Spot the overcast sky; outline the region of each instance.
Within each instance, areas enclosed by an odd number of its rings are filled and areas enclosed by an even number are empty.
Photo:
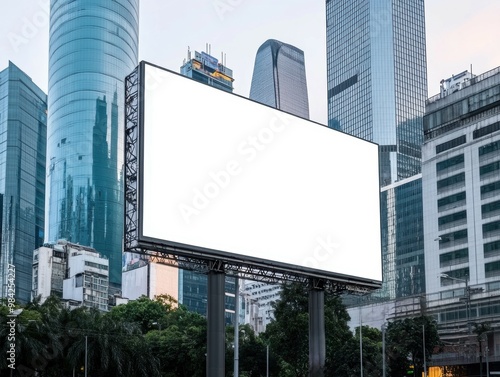
[[[235,93],[248,97],[256,50],[263,42],[272,38],[294,45],[304,51],[305,55],[311,119],[326,125],[327,112],[326,105],[325,0],[292,0],[282,1],[260,0],[188,0],[181,2],[158,0],[141,0],[140,17],[140,45],[139,58],[178,72],[187,53],[188,45],[193,50],[204,51],[208,42],[211,46],[211,54],[218,58],[224,53],[227,66],[233,70]],[[471,68],[475,75],[500,66],[500,47],[498,41],[500,34],[500,0],[426,0],[427,63],[429,96],[439,93],[439,80]],[[48,18],[49,0],[22,0],[10,2],[0,14],[0,70],[4,69],[10,60],[28,74],[38,86],[47,92],[48,30]]]

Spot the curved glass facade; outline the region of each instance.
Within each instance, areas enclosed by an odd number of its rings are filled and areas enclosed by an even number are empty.
[[[47,138],[47,173],[46,242],[52,242],[62,239],[92,247],[110,260],[110,283],[120,284],[123,225],[123,207],[124,79],[138,65],[138,34],[139,0],[116,0],[112,1],[92,0],[52,0],[50,9],[49,74],[48,106],[49,110]]]
[[[307,119],[309,118],[309,112],[304,53],[300,49],[276,40],[271,39],[262,44],[257,53],[256,56],[249,98],[256,101]]]

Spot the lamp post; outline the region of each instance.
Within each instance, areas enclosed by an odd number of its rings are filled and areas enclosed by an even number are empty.
[[[386,361],[385,342],[385,337],[386,327],[386,323],[384,323],[381,328],[382,332],[382,360],[383,364],[382,377],[386,377]]]
[[[422,324],[422,329],[423,347],[423,361],[424,373],[424,377],[427,377],[427,372],[426,355],[425,338],[425,326],[426,325]]]
[[[447,274],[443,273],[439,275],[441,278],[448,279],[460,282],[465,283],[465,292],[466,306],[466,310],[467,326],[469,336],[471,334],[470,313],[470,292],[469,283],[468,279],[463,279],[450,276]]]
[[[360,322],[359,331],[359,339],[360,357],[360,377],[363,377],[363,351],[362,332],[362,319],[361,306],[359,309],[359,324]]]

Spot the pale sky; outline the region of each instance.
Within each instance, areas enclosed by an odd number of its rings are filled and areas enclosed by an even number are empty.
[[[160,0],[141,0],[140,15],[140,43],[139,60],[144,60],[177,72],[187,54],[188,45],[193,50],[204,51],[208,42],[211,46],[211,54],[220,59],[221,53],[225,53],[227,66],[233,70],[235,93],[248,97],[256,51],[262,43],[271,38],[294,45],[304,51],[305,55],[311,119],[326,125],[327,114],[326,101],[325,0],[289,0],[280,2],[267,0],[190,0],[179,2]],[[497,40],[500,35],[500,0],[426,0],[427,61],[429,97],[438,93],[440,80],[472,68],[473,74],[479,74],[500,66],[500,48]],[[47,92],[48,52],[48,18],[49,0],[22,0],[10,2],[0,15],[0,70],[6,68],[9,60],[26,72],[41,89]]]

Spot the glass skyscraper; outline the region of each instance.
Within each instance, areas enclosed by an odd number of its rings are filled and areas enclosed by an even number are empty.
[[[124,83],[125,77],[138,65],[138,36],[139,0],[78,0],[74,1],[52,0],[50,8],[49,87],[49,104],[47,155],[47,228],[46,240],[53,242],[61,239],[91,247],[110,260],[110,285],[119,285],[121,281],[121,264],[124,209],[123,204]]]
[[[272,39],[263,43],[257,51],[251,85],[250,94],[249,98],[256,101],[304,118],[309,119],[309,109],[305,68],[305,60],[303,51],[294,46]]]
[[[423,117],[427,95],[427,85],[424,1],[368,0],[353,1],[345,0],[326,0],[328,126],[379,144],[380,161],[382,249],[383,271],[383,288],[372,294],[367,301],[379,299],[392,299],[425,293],[425,280],[423,238],[423,223],[421,169],[421,147],[423,143]]]
[[[347,0],[326,0],[327,40],[328,126],[376,143],[380,145],[381,185],[388,185],[400,179],[409,177],[421,171],[421,146],[423,142],[422,118],[425,108],[427,93],[424,1],[368,0],[353,1]]]
[[[304,52],[295,46],[273,39],[269,39],[260,46],[256,55],[249,98],[256,101],[309,120],[309,107]],[[262,331],[274,318],[273,302],[280,299],[281,289],[279,285],[256,282],[245,284],[245,296],[253,301],[258,308],[257,313],[250,320],[255,326],[254,331]]]
[[[14,277],[15,298],[18,303],[25,303],[31,300],[33,250],[43,245],[44,236],[45,176],[47,117],[47,95],[33,83],[31,79],[10,61],[9,66],[0,73],[0,239],[1,243],[0,254],[0,271],[1,287],[0,298],[6,298],[8,278]]]

